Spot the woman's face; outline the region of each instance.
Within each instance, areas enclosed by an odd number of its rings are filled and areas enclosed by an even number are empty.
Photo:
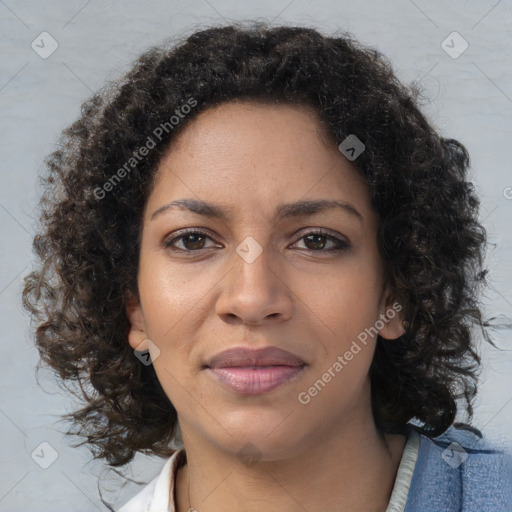
[[[368,373],[376,342],[375,331],[364,331],[376,326],[383,337],[394,338],[403,333],[397,314],[385,323],[382,315],[391,310],[383,284],[383,267],[376,244],[377,221],[366,185],[334,144],[328,147],[319,137],[320,126],[314,113],[303,107],[243,103],[227,103],[202,113],[180,135],[160,163],[155,184],[144,211],[138,280],[141,304],[132,302],[127,309],[131,324],[129,343],[140,351],[150,349],[158,379],[178,413],[183,438],[235,454],[249,445],[267,460],[285,457],[345,428],[358,428],[372,419]],[[258,351],[272,346],[274,350]]]

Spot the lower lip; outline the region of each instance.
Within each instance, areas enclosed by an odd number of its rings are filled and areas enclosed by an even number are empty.
[[[262,366],[260,367],[240,367],[208,368],[209,372],[222,383],[234,391],[246,395],[258,395],[272,390],[284,384],[292,379],[303,370],[303,366]]]

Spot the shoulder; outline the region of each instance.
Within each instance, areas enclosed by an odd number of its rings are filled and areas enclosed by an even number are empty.
[[[453,426],[440,436],[432,438],[419,434],[419,450],[406,508],[406,512],[444,510],[448,511],[508,512],[512,511],[512,453],[504,451],[468,430],[454,428]]]

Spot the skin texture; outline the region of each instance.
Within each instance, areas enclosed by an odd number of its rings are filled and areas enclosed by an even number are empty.
[[[138,279],[140,300],[131,299],[127,311],[131,326],[128,340],[133,349],[160,351],[153,364],[162,387],[177,410],[188,462],[178,473],[176,492],[179,512],[192,506],[201,512],[220,510],[240,511],[281,510],[286,512],[336,510],[343,504],[347,510],[384,511],[388,503],[406,437],[380,434],[375,425],[371,411],[369,369],[377,340],[371,337],[365,347],[305,406],[296,399],[299,393],[307,390],[345,352],[364,329],[374,325],[391,306],[383,278],[383,266],[376,244],[377,221],[366,185],[337,147],[320,136],[321,127],[315,114],[304,107],[237,102],[223,104],[200,114],[180,135],[159,164],[154,188],[144,210]],[[232,346],[265,347],[273,345],[297,354],[306,364],[302,372],[293,380],[261,396],[243,396],[223,387],[203,368],[208,358]],[[278,205],[304,200],[328,199],[349,203],[362,217],[335,207],[315,214],[281,220],[274,216]],[[231,209],[224,221],[200,215],[183,208],[171,208],[151,218],[156,211],[176,199],[201,199]],[[235,249],[250,235],[262,247],[262,253],[250,264],[240,257]],[[307,243],[304,237],[321,227],[350,246],[339,251],[327,251],[336,244],[323,236]],[[404,333],[399,313],[378,332],[389,341]],[[199,228],[209,236],[204,241],[176,239],[171,247],[164,246],[185,228]],[[246,466],[237,453],[247,442],[257,447],[258,463]]]

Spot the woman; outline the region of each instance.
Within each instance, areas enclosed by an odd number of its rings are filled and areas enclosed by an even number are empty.
[[[129,73],[84,103],[82,117],[65,131],[60,148],[49,157],[41,232],[34,240],[41,267],[25,279],[24,304],[39,320],[35,338],[42,358],[65,380],[78,380],[85,404],[69,417],[97,457],[114,467],[125,465],[138,451],[167,458],[161,473],[120,511],[172,511],[347,510],[370,511],[508,510],[512,507],[510,459],[488,446],[477,429],[456,423],[457,411],[471,419],[480,359],[475,349],[474,326],[479,326],[488,342],[476,293],[486,274],[481,267],[486,234],[478,221],[478,200],[465,176],[470,160],[462,143],[439,136],[419,110],[414,92],[399,83],[385,57],[348,37],[326,37],[309,28],[258,25],[214,28],[198,31],[175,47],[156,47],[143,54]]]

